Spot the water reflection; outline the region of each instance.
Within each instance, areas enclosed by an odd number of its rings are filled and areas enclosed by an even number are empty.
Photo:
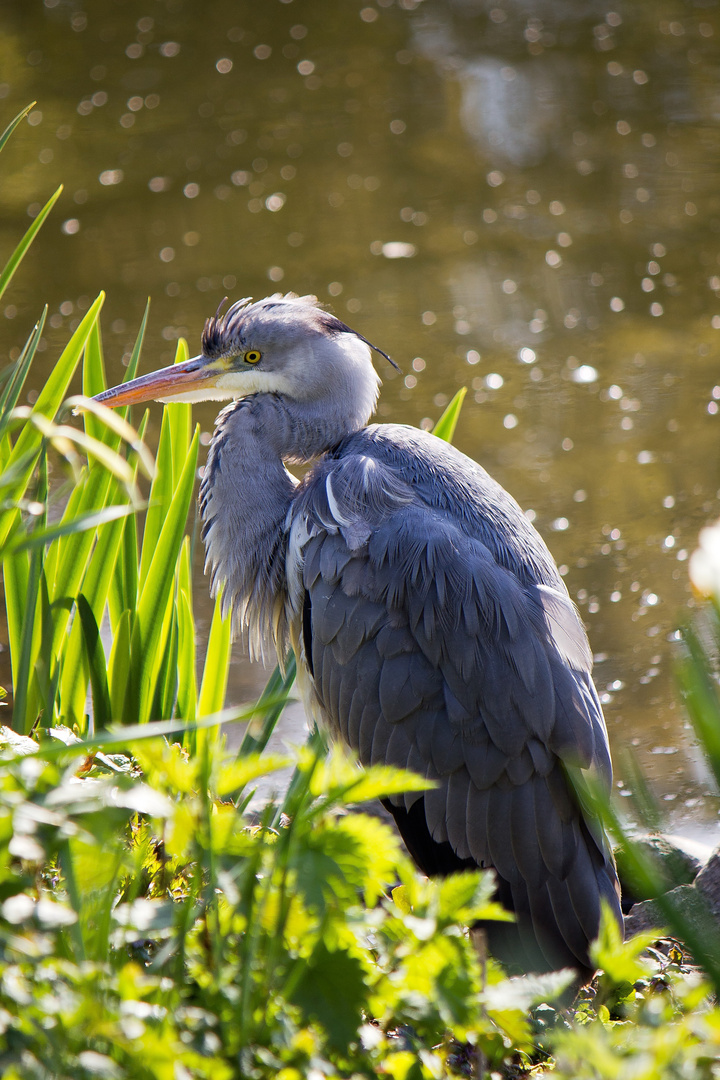
[[[252,4],[247,0],[220,0],[204,10],[181,0],[94,5],[87,13],[47,0],[6,10],[0,46],[0,106],[8,119],[33,97],[39,104],[0,160],[0,239],[6,251],[62,180],[66,191],[5,305],[0,346],[14,357],[46,299],[51,310],[42,358],[50,364],[101,286],[108,292],[103,321],[108,377],[119,379],[149,294],[153,296],[145,368],[170,362],[179,335],[196,345],[203,321],[227,292],[232,299],[287,288],[314,293],[402,363],[402,376],[384,366],[380,418],[429,425],[459,385],[471,388],[456,440],[516,495],[548,540],[589,628],[614,748],[634,745],[678,820],[712,820],[717,812],[702,795],[709,784],[675,701],[671,669],[673,632],[688,613],[687,559],[702,524],[719,514],[720,205],[718,199],[719,14],[714,8],[640,2],[617,10],[604,3],[535,3],[532,16],[511,0],[383,0],[358,8],[321,0]],[[259,679],[238,658],[232,696],[245,699]],[[197,603],[207,619],[206,584],[198,572]],[[212,429],[214,407],[196,411],[205,433]],[[30,395],[43,380],[38,366]]]

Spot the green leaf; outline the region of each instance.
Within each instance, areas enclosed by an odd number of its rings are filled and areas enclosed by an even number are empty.
[[[331,951],[321,940],[303,967],[302,974],[291,995],[291,999],[302,1011],[307,1021],[319,1023],[324,1029],[332,1045],[338,1050],[346,1051],[349,1044],[357,1039],[359,1026],[362,1021],[362,1011],[367,994],[363,964],[358,956],[340,949]]]
[[[30,112],[38,102],[32,101],[14,118],[6,128],[0,137],[0,152],[2,150],[15,129]]]
[[[296,659],[294,653],[290,653],[285,662],[285,674],[277,665],[257,703],[254,716],[245,733],[239,753],[241,755],[259,752],[265,748],[290,697],[290,692],[296,676]],[[228,619],[228,658],[230,642],[229,636],[230,628],[230,619]],[[227,678],[227,666],[224,674],[223,693]]]
[[[478,870],[452,874],[437,881],[438,897],[438,917],[441,921],[469,925],[479,920],[513,921],[514,916],[503,909],[501,905],[493,901],[495,890],[494,876],[486,871]]]
[[[102,306],[105,294],[101,293],[88,311],[55,365],[33,408],[33,413],[48,417],[55,416],[84,348],[86,340]],[[27,461],[14,482],[14,490],[16,499],[23,493],[33,471],[35,454],[42,444],[43,436],[36,426],[26,422],[16,441],[7,463],[9,469],[20,460]],[[0,550],[4,546],[11,531],[19,518],[19,513],[0,516]]]
[[[0,296],[1,298],[35,237],[63,190],[64,186],[60,185],[36,217],[13,252],[0,275]]]
[[[278,755],[266,754],[254,754],[235,761],[228,762],[220,766],[212,785],[214,791],[219,798],[234,796],[250,783],[259,778],[287,767],[290,762],[289,758]]]
[[[407,792],[430,790],[435,787],[435,783],[409,771],[387,766],[376,765],[365,769],[359,768],[354,762],[350,761],[341,749],[335,748],[327,761],[318,763],[312,775],[310,790],[316,796],[327,794],[333,799],[350,804]]]
[[[34,661],[39,651],[43,627],[42,618],[38,617],[38,599],[42,569],[42,549],[31,552],[25,583],[25,594],[17,597],[18,589],[23,580],[23,571],[21,562],[18,575],[9,592],[14,602],[21,605],[20,610],[12,613],[8,606],[9,623],[15,626],[16,647],[13,656],[13,686],[14,690],[13,713],[13,725],[16,730],[28,735],[34,721],[28,710],[31,677],[34,669]],[[4,577],[12,577],[13,556],[4,565]],[[17,558],[25,561],[28,557],[22,552]]]
[[[7,380],[0,398],[0,439],[5,434],[10,418],[10,414],[16,406],[43,331],[48,309],[46,305],[39,319],[24,346],[20,356],[12,367],[10,376]]]
[[[170,602],[167,607],[160,635],[158,653],[161,658],[155,674],[153,697],[150,713],[152,719],[169,719],[176,715],[179,667],[178,662],[178,616],[177,603]]]
[[[611,981],[617,985],[626,982],[631,984],[649,973],[649,961],[641,955],[658,937],[658,930],[644,931],[625,941],[614,915],[607,904],[603,903],[598,940],[591,946],[590,954],[597,967],[602,968]]]
[[[467,392],[467,387],[462,387],[454,396],[433,428],[433,434],[447,442],[452,443],[460,412],[463,402]]]
[[[95,529],[71,533],[54,540],[49,552],[49,558],[56,552],[57,568],[50,584],[51,600],[55,606],[61,601],[66,604],[66,613],[56,617],[52,649],[55,654],[66,628],[71,606],[76,596],[92,552],[95,538]],[[96,512],[95,508],[105,506],[114,489],[111,476],[99,465],[90,470],[84,483],[75,488],[67,505],[61,524],[88,513]]]
[[[150,299],[148,299],[131,355],[123,380],[125,382],[132,380],[136,375],[145,334],[149,315],[150,303]],[[116,414],[127,420],[131,407],[125,406],[115,410]],[[147,418],[147,409],[145,415]]]
[[[69,637],[62,650],[63,669],[60,686],[59,711],[69,725],[77,724],[82,727],[89,672],[89,664],[82,625],[79,620],[74,620]],[[98,529],[97,541],[82,583],[82,593],[90,606],[97,624],[101,622],[111,582],[116,572],[117,557],[123,533],[124,522],[121,518]]]
[[[133,621],[138,599],[138,539],[136,518],[133,516],[126,519],[116,570],[112,578],[108,601],[111,623],[114,630],[123,611],[127,610],[131,612],[131,622]],[[138,430],[138,437],[142,441],[150,413],[146,410]]]
[[[98,625],[93,610],[84,596],[80,594],[77,601],[77,607],[84,638],[86,654],[89,663],[93,705],[93,730],[101,729],[107,726],[111,719],[111,711],[110,698],[107,681],[105,656]]]
[[[119,617],[114,632],[114,636],[108,664],[108,680],[111,716],[117,721],[122,718],[130,671],[131,611],[126,609]]]
[[[104,361],[99,319],[92,328],[86,344],[83,368],[83,395],[90,398],[106,389]],[[109,429],[93,413],[89,412],[84,414],[85,429],[88,435],[98,440],[105,441],[116,449],[119,447],[119,441]]]
[[[210,632],[208,640],[197,710],[198,716],[203,717],[219,711],[224,707],[228,676],[231,645],[231,634],[232,618],[230,612],[224,619],[222,613],[222,596],[218,595],[215,600]]]
[[[186,459],[192,435],[192,406],[188,403],[169,403],[165,409],[169,419],[170,439],[172,449],[173,491],[176,487]],[[189,358],[188,344],[182,339],[178,339],[174,364],[182,363]]]
[[[10,543],[7,550],[9,554],[29,550],[33,548],[46,545],[58,538],[97,529],[101,525],[127,516],[135,512],[133,507],[120,505],[112,505],[97,511],[80,514],[68,520],[63,520],[58,524],[34,530],[23,538]]]
[[[153,687],[161,659],[156,655],[168,607],[172,602],[174,575],[194,486],[199,436],[199,429],[196,429],[184,469],[163,524],[142,588],[132,632],[130,678],[123,717],[125,722],[143,722],[150,719],[149,710],[153,697]]]
[[[19,689],[20,671],[20,659],[22,650],[23,628],[29,601],[29,587],[30,561],[25,551],[3,559],[3,577],[9,648],[12,671],[13,686]]]
[[[148,500],[148,507],[145,518],[139,576],[139,591],[143,590],[150,566],[155,554],[160,534],[173,497],[173,469],[171,435],[171,422],[167,406],[162,413],[161,431],[156,458],[156,468]]]
[[[189,575],[189,555],[190,543],[189,538],[185,537],[181,554],[181,562],[177,598],[178,637],[177,674],[178,683],[177,698],[177,710],[180,717],[189,721],[196,720],[197,697],[196,668],[195,628],[191,603],[190,583],[187,579]]]

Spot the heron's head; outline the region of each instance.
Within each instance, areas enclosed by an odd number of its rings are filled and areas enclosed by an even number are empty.
[[[235,399],[258,393],[277,393],[295,402],[352,401],[367,421],[375,406],[380,381],[370,361],[373,345],[319,305],[316,297],[277,294],[254,303],[247,299],[236,302],[224,313],[208,319],[203,330],[201,355],[141,377],[98,394],[96,400],[113,407],[153,400],[168,402],[187,402]]]

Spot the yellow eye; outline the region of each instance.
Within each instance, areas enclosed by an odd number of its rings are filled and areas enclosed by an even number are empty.
[[[250,364],[256,364],[260,361],[261,357],[261,352],[254,350],[250,350],[246,352],[243,357],[244,361]]]

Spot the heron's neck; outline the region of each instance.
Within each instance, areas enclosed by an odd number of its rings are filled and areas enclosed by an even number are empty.
[[[363,425],[357,419],[338,421],[332,416],[320,418],[276,395],[260,394],[233,403],[220,413],[199,492],[206,550],[206,569],[211,570],[213,594],[224,589],[224,609],[234,611],[236,629],[248,632],[251,651],[262,656],[273,643],[281,656],[289,645],[285,601],[286,521],[297,482],[284,465],[284,461],[307,462],[338,443],[343,436]]]

